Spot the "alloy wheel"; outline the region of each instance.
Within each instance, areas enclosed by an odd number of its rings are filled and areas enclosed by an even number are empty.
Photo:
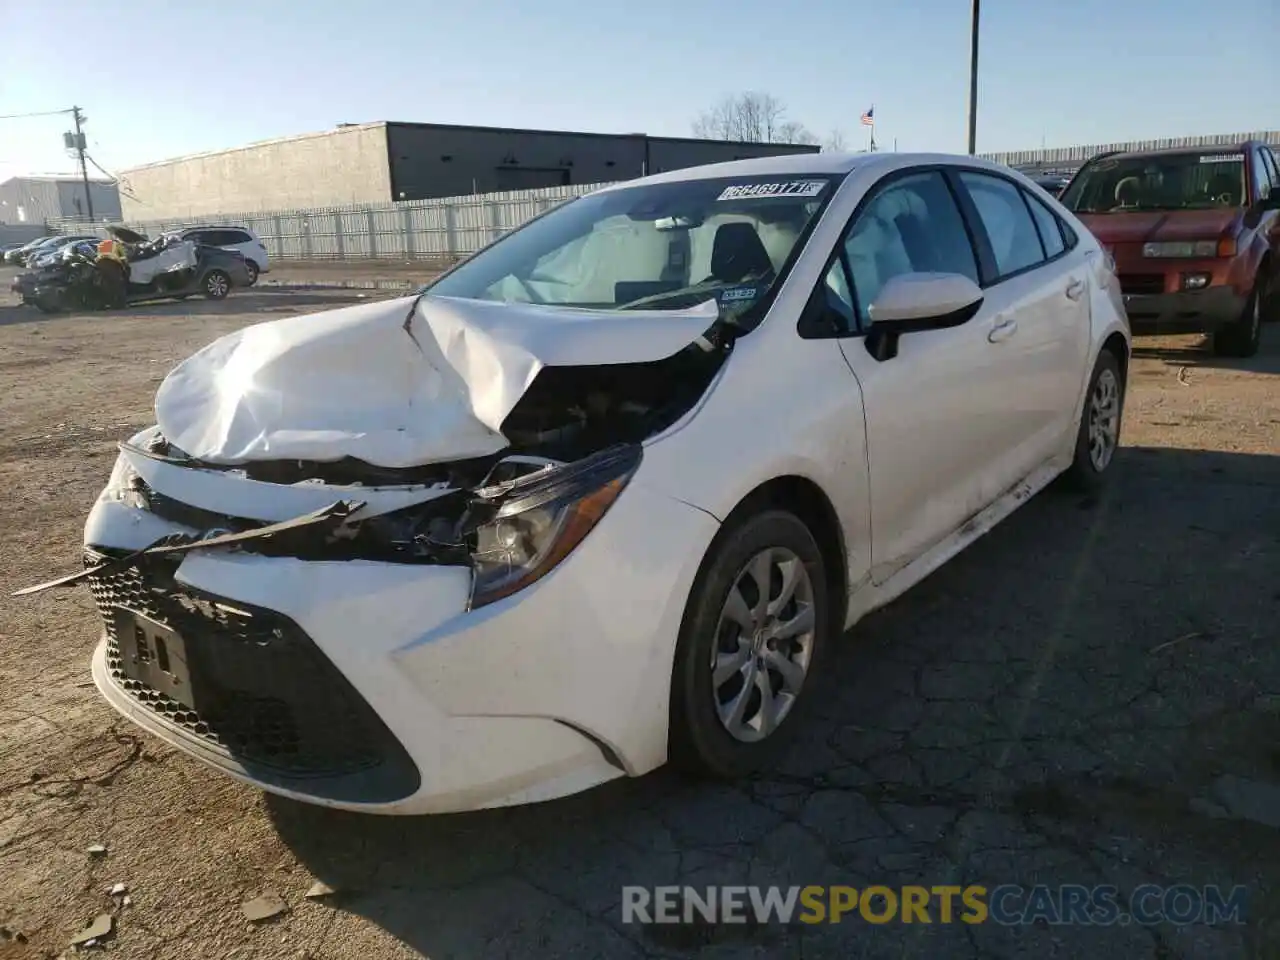
[[[1117,377],[1111,369],[1103,369],[1097,379],[1090,397],[1088,437],[1090,460],[1095,470],[1101,472],[1109,465],[1118,443],[1120,408],[1120,392]]]
[[[209,296],[216,299],[225,296],[228,291],[228,283],[225,277],[219,273],[213,273],[206,279],[206,291]]]
[[[812,580],[802,560],[788,548],[772,547],[758,552],[739,573],[729,591],[721,611],[711,663],[711,681],[716,712],[727,733],[740,742],[762,741],[777,729],[795,706],[808,672],[814,647],[816,621]]]

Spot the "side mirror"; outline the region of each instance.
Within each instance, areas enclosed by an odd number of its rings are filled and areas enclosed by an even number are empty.
[[[868,308],[868,315],[873,328],[899,333],[944,328],[959,325],[974,317],[985,296],[975,282],[960,274],[919,272],[898,275],[889,280]]]
[[[915,272],[895,276],[888,281],[867,309],[871,329],[865,341],[866,350],[877,360],[883,362],[897,356],[899,338],[902,334],[957,326],[966,322],[975,315],[983,303],[984,295],[975,282],[960,274]]]

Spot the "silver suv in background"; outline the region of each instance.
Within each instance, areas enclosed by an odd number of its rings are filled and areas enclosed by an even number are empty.
[[[260,273],[269,272],[269,263],[267,249],[259,237],[251,229],[234,226],[213,226],[203,225],[181,231],[179,235],[185,240],[191,240],[200,244],[238,252],[244,256],[249,273],[249,284],[253,285],[257,280]]]

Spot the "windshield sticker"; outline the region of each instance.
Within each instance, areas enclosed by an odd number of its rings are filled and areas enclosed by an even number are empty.
[[[720,299],[722,303],[731,303],[751,300],[755,298],[758,290],[754,287],[730,287],[721,292]]]
[[[1224,163],[1233,162],[1243,162],[1244,156],[1240,153],[1234,154],[1208,155],[1199,157],[1199,163],[1204,164]]]
[[[822,193],[826,186],[826,181],[803,180],[789,182],[746,184],[728,187],[717,197],[719,201],[750,198],[779,197],[815,197]]]

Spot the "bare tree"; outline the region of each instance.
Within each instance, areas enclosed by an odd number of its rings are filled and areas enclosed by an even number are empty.
[[[846,136],[842,130],[835,128],[829,134],[823,144],[822,148],[824,152],[846,152],[848,148]]]
[[[794,144],[819,145],[819,138],[797,121],[784,121],[779,128],[775,142]]]
[[[765,142],[818,143],[817,139],[798,122],[787,120],[785,106],[779,99],[765,92],[747,91],[742,93],[725,97],[694,120],[692,128],[695,135],[703,138],[747,142]]]

